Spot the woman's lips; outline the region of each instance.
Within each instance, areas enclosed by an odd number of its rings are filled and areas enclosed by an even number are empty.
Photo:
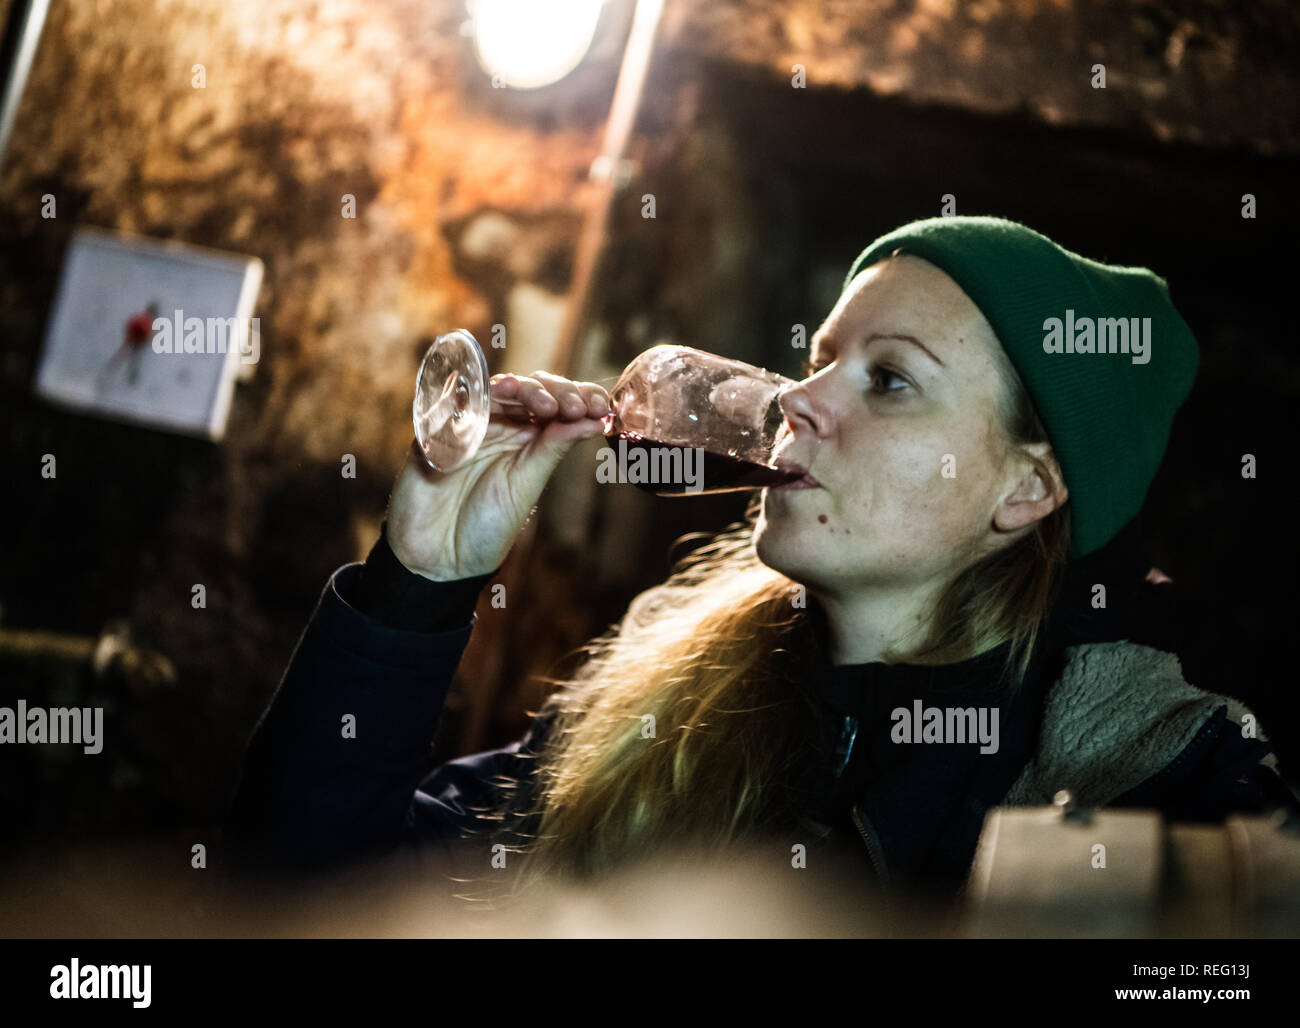
[[[778,459],[774,464],[779,470],[797,474],[801,477],[782,485],[773,487],[779,489],[811,489],[822,488],[821,484],[803,467],[793,462]]]

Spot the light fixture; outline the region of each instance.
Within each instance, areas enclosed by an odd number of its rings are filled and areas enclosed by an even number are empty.
[[[480,64],[495,83],[519,89],[536,89],[560,80],[580,63],[590,47],[605,0],[467,0],[476,55]]]

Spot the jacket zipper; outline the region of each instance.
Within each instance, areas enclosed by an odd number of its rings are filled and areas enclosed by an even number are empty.
[[[873,870],[881,883],[887,885],[889,881],[889,874],[878,838],[870,821],[860,812],[858,804],[854,802],[851,808],[851,816],[867,850],[867,854]]]
[[[860,810],[857,801],[851,805],[851,818],[865,846],[869,863],[878,881],[886,885],[889,880],[889,873],[884,858],[883,851],[873,825]],[[850,762],[859,727],[857,718],[846,714],[841,725],[840,748],[842,754],[834,773],[837,779],[842,775]]]
[[[868,818],[859,811],[858,802],[851,804],[851,818],[866,848],[868,860],[878,881],[885,885],[889,880],[888,871],[878,837]],[[840,746],[843,752],[835,773],[837,779],[841,776],[849,764],[858,732],[858,723],[856,718],[847,714],[842,721]]]

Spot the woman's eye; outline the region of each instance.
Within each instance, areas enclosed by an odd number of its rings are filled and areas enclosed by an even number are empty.
[[[912,385],[909,379],[887,367],[878,366],[870,369],[871,380],[867,391],[871,393],[884,394],[900,393]],[[801,366],[805,377],[810,377],[825,369],[833,362],[824,360],[816,361],[806,358]]]
[[[890,369],[883,367],[878,367],[872,370],[871,379],[871,391],[883,393],[894,393],[902,391],[902,387],[909,387],[911,383],[906,378]],[[889,387],[888,382],[902,383]],[[885,384],[886,388],[878,388],[883,383]]]

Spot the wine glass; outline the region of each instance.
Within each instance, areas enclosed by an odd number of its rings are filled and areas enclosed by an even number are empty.
[[[780,396],[797,382],[760,368],[689,347],[663,344],[642,352],[626,367],[610,395],[611,413],[604,419],[604,433],[623,450],[699,450],[703,460],[703,482],[665,481],[633,482],[662,495],[726,492],[787,484],[804,477],[804,470],[779,459],[775,452],[785,436]],[[429,464],[437,471],[452,471],[473,456],[485,436],[491,408],[489,372],[484,354],[471,333],[461,328],[437,337],[426,353],[418,375],[413,411],[416,438]],[[498,400],[507,413],[516,408],[522,418],[533,420],[520,401]]]
[[[778,445],[783,439],[784,414],[779,403],[782,394],[797,383],[769,371],[690,347],[663,344],[640,353],[623,372],[611,395],[612,414],[605,419],[605,435],[625,446],[654,452],[676,449],[702,451],[701,481],[633,482],[661,495],[715,493],[783,485],[802,478],[804,471],[775,457]]]

